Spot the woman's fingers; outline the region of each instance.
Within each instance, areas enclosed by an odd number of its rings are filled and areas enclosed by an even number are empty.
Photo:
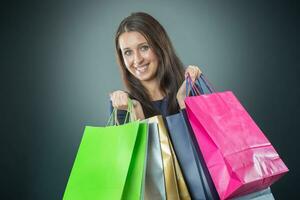
[[[119,91],[121,90],[117,91],[114,91],[114,92],[110,94],[110,97],[112,102],[112,106],[115,108],[119,109],[126,110],[128,106],[128,94],[123,91]]]
[[[199,68],[198,66],[193,65],[189,65],[186,69],[185,73],[185,77],[187,77],[188,73],[189,74],[193,82],[194,82],[196,78],[199,78],[202,72]]]

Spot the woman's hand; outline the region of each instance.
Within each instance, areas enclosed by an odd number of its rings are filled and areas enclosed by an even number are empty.
[[[123,91],[119,90],[117,91],[115,91],[110,94],[110,98],[112,102],[112,106],[117,109],[120,110],[127,110],[128,108],[128,98],[129,98],[127,93]]]
[[[198,78],[199,78],[202,72],[201,72],[200,68],[194,65],[190,65],[186,68],[185,73],[185,80],[189,73],[193,83]],[[182,84],[179,89],[177,93],[177,101],[179,105],[180,109],[184,109],[185,107],[184,100],[186,96],[186,79]]]
[[[112,102],[112,106],[117,109],[120,110],[127,110],[128,108],[128,99],[129,97],[127,93],[123,91],[119,90],[117,91],[115,91],[110,94],[110,98]],[[133,111],[136,116],[137,119],[145,119],[142,107],[139,101],[136,100],[132,100],[133,106]]]

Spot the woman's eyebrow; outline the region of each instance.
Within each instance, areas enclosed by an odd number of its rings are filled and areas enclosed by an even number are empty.
[[[143,42],[143,43],[138,44],[138,46],[141,46],[145,44],[149,44],[147,42]]]
[[[148,45],[148,42],[143,42],[137,45],[137,47],[139,47],[146,44]],[[130,50],[130,48],[128,47],[126,47],[122,49],[123,51],[128,50]]]

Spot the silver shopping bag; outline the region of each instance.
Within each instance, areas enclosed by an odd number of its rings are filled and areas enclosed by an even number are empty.
[[[160,144],[160,142],[157,123],[153,122],[155,123],[149,123],[148,140],[147,156],[146,173],[145,182],[144,199],[147,200],[166,200],[166,194],[165,187],[164,174],[162,156]]]
[[[252,193],[239,197],[232,199],[233,200],[275,200],[274,196],[272,195],[270,187],[269,188]]]

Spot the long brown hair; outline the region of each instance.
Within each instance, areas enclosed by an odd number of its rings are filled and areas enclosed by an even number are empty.
[[[141,12],[133,13],[124,19],[120,24],[115,35],[115,44],[117,61],[121,69],[123,81],[130,94],[131,97],[137,100],[141,103],[146,118],[154,115],[161,114],[159,111],[154,108],[146,89],[137,78],[134,77],[127,69],[124,62],[122,53],[119,44],[119,37],[122,33],[127,32],[134,31],[138,32],[144,36],[152,49],[153,49],[157,56],[159,61],[159,66],[156,75],[160,88],[168,98],[168,114],[172,114],[177,113],[179,109],[176,98],[177,92],[184,79],[184,66],[176,54],[171,42],[165,30],[160,23],[149,14]]]

